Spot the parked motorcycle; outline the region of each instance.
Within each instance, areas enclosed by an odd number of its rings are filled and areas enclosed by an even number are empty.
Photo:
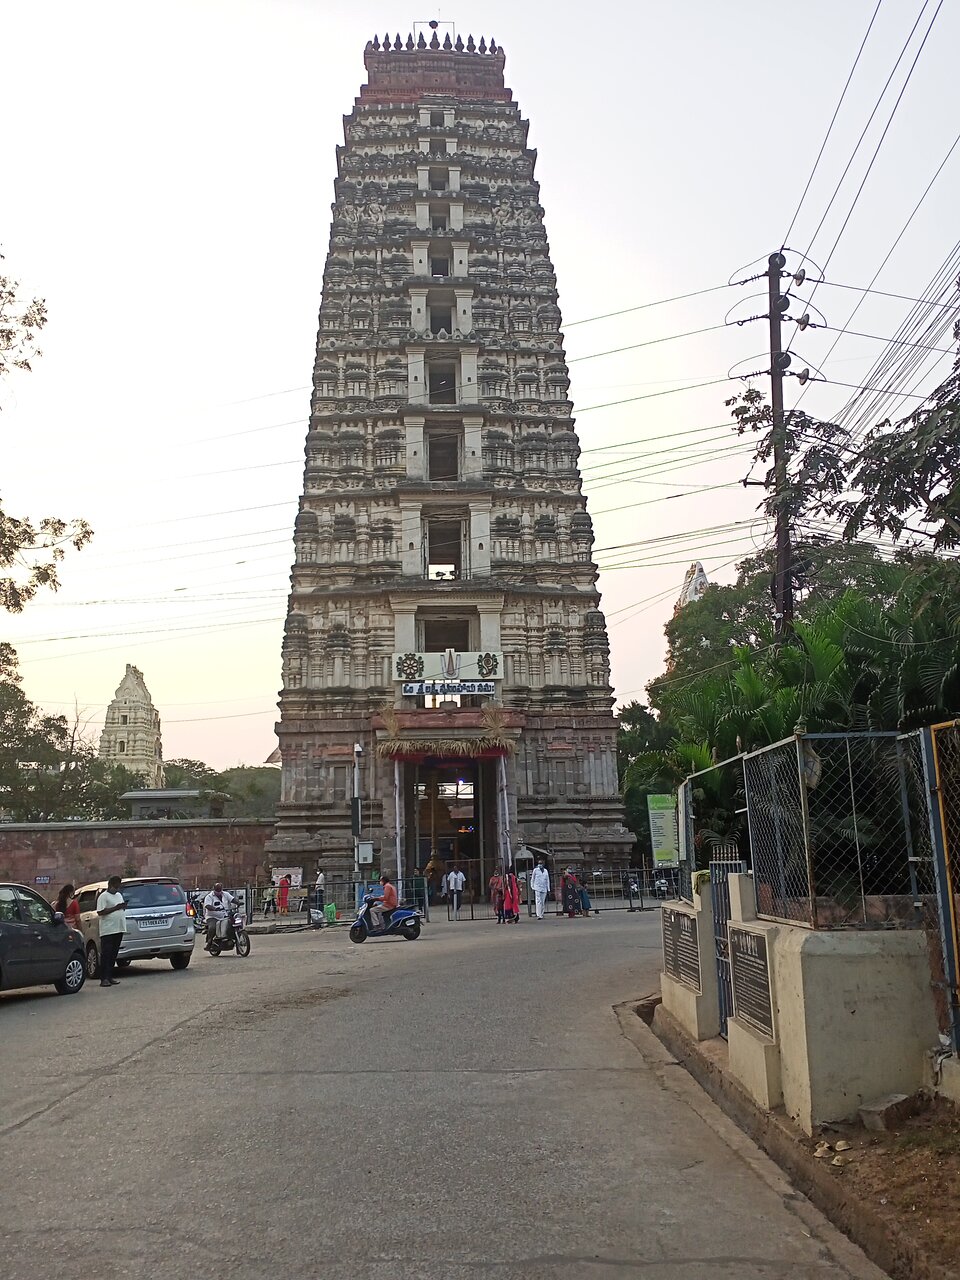
[[[422,913],[418,910],[399,906],[393,910],[385,927],[375,929],[370,911],[371,904],[377,900],[376,895],[368,894],[364,898],[356,919],[349,929],[350,940],[355,943],[362,943],[369,937],[399,936],[407,940],[415,940],[420,936]]]
[[[250,954],[251,940],[245,928],[245,916],[240,911],[233,911],[225,921],[218,922],[217,930],[208,945],[209,953],[215,957],[226,951],[235,951],[238,956],[245,957]]]

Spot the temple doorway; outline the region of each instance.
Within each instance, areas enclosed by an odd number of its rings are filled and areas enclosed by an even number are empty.
[[[425,873],[436,891],[443,874],[457,866],[466,876],[466,891],[475,901],[484,896],[489,879],[500,860],[496,760],[429,758],[404,765],[405,874]]]

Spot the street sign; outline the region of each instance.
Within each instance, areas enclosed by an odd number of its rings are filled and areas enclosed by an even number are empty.
[[[44,885],[51,883],[52,877],[48,876],[41,876],[35,876],[35,884],[39,884]]]

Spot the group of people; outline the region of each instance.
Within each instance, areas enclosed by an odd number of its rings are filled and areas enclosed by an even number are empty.
[[[262,904],[264,915],[284,915],[289,914],[290,906],[290,892],[292,885],[292,878],[288,875],[283,875],[278,882],[273,881],[264,889]]]
[[[504,872],[497,870],[491,877],[488,885],[491,902],[494,908],[498,923],[520,923],[520,889],[516,874],[511,870]]]

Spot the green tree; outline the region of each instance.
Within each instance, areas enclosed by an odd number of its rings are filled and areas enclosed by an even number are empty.
[[[124,791],[143,784],[142,776],[99,759],[94,745],[84,735],[78,716],[71,725],[65,717],[44,715],[23,693],[15,651],[8,645],[0,644],[0,808],[11,820],[28,822],[76,819],[121,819],[129,816],[129,809],[118,799]]]
[[[55,590],[59,587],[58,567],[70,547],[79,550],[92,538],[92,530],[85,521],[46,517],[35,519],[8,515],[0,504],[0,607],[10,612],[20,612],[28,601],[43,587]],[[38,337],[47,320],[46,306],[41,299],[21,299],[19,282],[0,272],[0,380],[14,371],[30,372],[34,358],[39,357]]]
[[[230,800],[226,810],[230,816],[249,818],[274,818],[280,796],[281,778],[279,769],[265,766],[237,766],[217,773],[214,785],[216,789],[229,795]]]
[[[862,496],[836,503],[836,512],[845,518],[845,537],[857,537],[865,531],[890,535],[897,542],[906,535],[919,536],[936,551],[960,547],[960,357],[951,374],[923,407],[898,422],[883,421],[869,432],[850,471],[850,487]]]
[[[652,854],[646,800],[647,794],[658,791],[657,787],[645,788],[625,785],[625,778],[633,762],[639,758],[666,746],[675,737],[672,728],[653,715],[645,705],[632,700],[620,710],[618,718],[617,753],[618,775],[623,794],[626,826],[635,834],[637,841],[635,855],[638,865],[650,865]]]
[[[203,762],[187,758],[177,758],[164,762],[165,785],[171,789],[209,789],[218,777],[216,770]]]

